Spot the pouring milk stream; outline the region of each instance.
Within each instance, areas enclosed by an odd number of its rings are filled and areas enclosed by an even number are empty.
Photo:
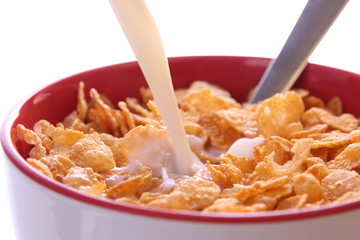
[[[156,103],[164,120],[170,135],[175,154],[175,169],[178,174],[190,175],[194,164],[200,162],[192,151],[186,137],[186,133],[182,124],[174,92],[167,60],[158,29],[146,5],[143,0],[110,0],[111,5],[124,32],[135,54],[144,75],[152,92]]]
[[[117,18],[134,52],[143,73],[154,97],[156,103],[163,118],[170,136],[175,156],[172,160],[175,169],[167,169],[176,174],[185,175],[190,175],[193,171],[206,168],[191,150],[179,112],[175,96],[169,69],[168,63],[157,26],[151,14],[143,0],[109,0]],[[262,138],[254,139],[239,139],[229,150],[230,153],[237,155],[244,155],[251,157],[254,145],[262,143]],[[142,161],[148,163],[154,159],[148,159]],[[149,147],[154,146],[154,144],[149,144]],[[153,164],[159,165],[157,162]]]

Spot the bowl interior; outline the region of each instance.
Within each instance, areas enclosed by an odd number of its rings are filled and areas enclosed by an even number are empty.
[[[12,114],[12,118],[8,118],[6,123],[10,128],[2,132],[9,135],[14,150],[4,149],[8,151],[17,151],[26,159],[30,147],[18,139],[14,130],[18,122],[30,128],[40,119],[45,119],[53,123],[59,122],[76,107],[77,89],[79,81],[85,82],[85,93],[88,93],[90,88],[95,88],[101,93],[107,96],[115,103],[128,97],[139,97],[139,86],[147,86],[146,82],[137,63],[132,62],[100,68],[74,75],[49,85],[37,92],[15,108]],[[240,101],[244,101],[250,89],[254,87],[261,77],[270,60],[266,58],[218,56],[199,56],[195,57],[184,57],[170,58],[169,63],[175,89],[187,87],[195,80],[202,80],[219,85],[229,91],[233,97]],[[360,89],[360,75],[341,70],[313,64],[309,64],[295,85],[296,88],[304,88],[310,90],[311,94],[319,97],[326,101],[335,96],[339,96],[343,101],[344,110],[360,118],[360,107],[357,103]]]

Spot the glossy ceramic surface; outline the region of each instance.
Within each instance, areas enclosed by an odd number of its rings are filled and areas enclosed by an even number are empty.
[[[104,67],[78,74],[50,84],[19,103],[8,116],[2,127],[1,138],[7,164],[7,173],[15,227],[18,239],[144,239],[175,239],[196,238],[217,239],[221,238],[237,239],[240,235],[247,239],[283,239],[284,234],[291,234],[291,239],[359,239],[360,230],[354,222],[360,220],[360,200],[354,201],[339,205],[331,205],[309,210],[271,212],[248,214],[204,214],[189,212],[159,211],[111,202],[85,195],[66,187],[39,174],[28,166],[23,159],[28,153],[30,147],[18,140],[14,128],[19,122],[30,128],[37,120],[46,119],[53,123],[60,121],[75,108],[78,82],[85,81],[86,93],[91,87],[106,95],[114,102],[129,97],[139,97],[138,90],[140,86],[147,86],[137,63],[133,62]],[[187,87],[195,80],[203,80],[217,84],[228,90],[238,101],[243,101],[251,88],[258,82],[270,59],[246,57],[199,56],[171,58],[169,62],[175,88]],[[333,96],[339,96],[344,102],[344,111],[360,116],[360,106],[356,104],[360,87],[360,75],[336,69],[315,65],[309,65],[295,85],[309,90],[315,95],[326,100]]]

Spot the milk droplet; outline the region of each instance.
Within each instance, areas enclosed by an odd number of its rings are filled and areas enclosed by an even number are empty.
[[[260,137],[255,137],[257,138],[241,138],[234,142],[230,148],[228,149],[227,153],[234,154],[232,155],[247,157],[245,158],[252,159],[253,157],[254,151],[254,147],[257,145],[261,144],[264,142],[264,138]]]

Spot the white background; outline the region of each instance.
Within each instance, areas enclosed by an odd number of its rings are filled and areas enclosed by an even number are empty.
[[[13,105],[22,98],[45,84],[78,72],[107,65],[136,60],[126,40],[107,1],[98,0],[0,0],[0,122]],[[158,25],[164,44],[168,56],[203,55],[235,55],[269,57],[276,57],[306,3],[304,0],[159,0],[146,0]],[[341,15],[310,58],[310,62],[326,65],[360,73],[360,13],[360,0],[351,0]],[[15,240],[8,204],[2,158],[0,162],[0,215],[1,239]]]

